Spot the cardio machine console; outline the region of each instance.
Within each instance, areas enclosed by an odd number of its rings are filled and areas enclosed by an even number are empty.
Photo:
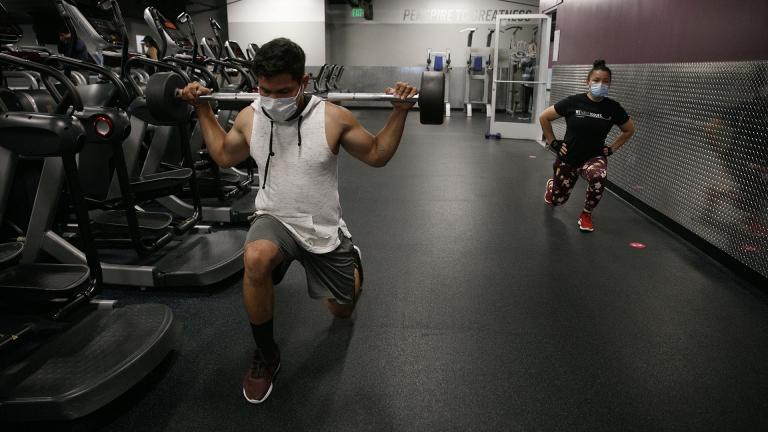
[[[230,57],[241,60],[246,60],[246,57],[241,47],[236,41],[228,40],[225,44],[226,49]]]
[[[172,21],[163,15],[153,7],[149,7],[145,9],[144,16],[145,20],[156,37],[160,46],[160,57],[170,56],[180,54],[192,55],[194,48],[194,44],[191,38]]]

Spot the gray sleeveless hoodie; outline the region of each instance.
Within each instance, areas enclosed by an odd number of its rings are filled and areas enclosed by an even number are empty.
[[[326,141],[325,126],[325,103],[315,96],[307,97],[307,104],[297,118],[283,122],[271,120],[261,108],[260,97],[250,105],[254,110],[252,133],[250,143],[250,154],[257,164],[261,185],[255,201],[256,214],[271,214],[282,222],[303,248],[312,253],[328,253],[340,245],[339,230],[347,237],[352,238],[343,220],[338,191],[337,155],[333,154]]]

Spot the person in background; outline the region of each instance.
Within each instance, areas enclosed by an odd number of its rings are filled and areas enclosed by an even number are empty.
[[[526,56],[520,61],[521,71],[521,80],[526,81],[534,81],[536,73],[537,51],[535,43],[531,42],[528,46]],[[520,120],[530,120],[531,115],[530,110],[531,102],[533,94],[533,84],[521,84],[522,111],[520,115]]]
[[[587,232],[594,231],[592,212],[602,198],[607,176],[607,158],[622,147],[634,133],[635,125],[623,107],[616,101],[607,97],[611,82],[612,74],[604,60],[596,60],[586,79],[589,91],[567,97],[544,110],[539,119],[547,143],[557,154],[553,167],[553,176],[546,183],[545,202],[553,207],[565,204],[579,176],[588,181],[585,204],[578,221],[580,229]],[[567,126],[564,140],[556,139],[550,122],[565,116]],[[614,125],[620,127],[621,133],[610,146],[605,146],[605,139]]]
[[[158,56],[159,50],[157,44],[151,36],[145,36],[142,41],[143,46],[145,55],[149,58],[154,60],[158,60]]]
[[[73,36],[71,32],[66,27],[59,30],[58,35],[59,41],[57,49],[59,54],[72,58],[93,63],[95,63],[94,57],[89,54],[85,45],[81,40]]]

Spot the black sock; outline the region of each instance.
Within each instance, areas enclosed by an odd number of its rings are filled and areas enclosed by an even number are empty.
[[[257,346],[257,348],[261,350],[263,354],[273,353],[276,349],[276,345],[274,341],[273,326],[273,320],[271,319],[263,324],[255,324],[251,323],[251,327],[254,340]]]

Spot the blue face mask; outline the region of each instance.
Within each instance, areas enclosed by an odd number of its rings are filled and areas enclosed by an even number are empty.
[[[607,96],[609,91],[609,86],[598,82],[596,83],[590,83],[590,93],[595,97],[603,98]]]

